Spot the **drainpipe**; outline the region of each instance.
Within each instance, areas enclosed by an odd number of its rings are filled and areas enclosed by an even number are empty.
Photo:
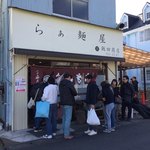
[[[12,84],[11,79],[12,81],[11,70],[10,56],[9,45],[9,19],[8,4],[8,0],[2,0],[2,39],[3,43],[2,47],[3,55],[3,74],[4,90],[4,99],[5,115],[5,129],[9,131],[12,124],[12,116],[11,118],[12,110]]]
[[[2,82],[3,74],[3,56],[2,43],[2,1],[0,1],[0,82]]]
[[[144,90],[145,100],[147,98],[146,91],[146,80],[145,67],[143,67],[143,76],[144,80],[143,78],[144,84]]]

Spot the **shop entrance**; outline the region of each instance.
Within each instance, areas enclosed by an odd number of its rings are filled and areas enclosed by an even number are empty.
[[[43,60],[35,59],[31,59],[29,60],[28,75],[28,99],[30,99],[30,93],[33,86],[37,83],[41,82],[42,80],[45,82],[49,76],[53,76],[55,79],[57,84],[59,85],[59,83],[62,77],[65,72],[69,72],[73,77],[74,83],[74,85],[78,93],[78,94],[75,98],[78,105],[80,103],[78,102],[83,102],[85,99],[86,89],[87,85],[85,83],[85,76],[88,74],[93,74],[93,75],[95,78],[98,86],[100,87],[100,85],[101,81],[106,80],[108,75],[107,72],[107,64],[101,64],[101,65],[97,63],[69,62],[63,61],[57,62],[59,61]],[[28,111],[28,126],[29,128],[34,126],[34,109],[32,110],[33,109],[29,110]],[[58,120],[61,120],[61,111],[59,108],[58,115]],[[59,97],[58,95],[58,99],[59,101]]]

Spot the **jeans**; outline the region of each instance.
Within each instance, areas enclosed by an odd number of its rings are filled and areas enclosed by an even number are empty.
[[[105,105],[105,113],[104,111],[106,120],[107,129],[110,130],[111,130],[112,127],[113,129],[114,125],[114,120],[113,119],[115,118],[112,117],[114,109],[114,103],[110,103],[110,104]]]
[[[64,136],[69,136],[70,134],[70,128],[72,116],[72,113],[73,107],[68,105],[64,105],[63,108],[63,113],[62,124],[63,128]]]
[[[35,119],[35,127],[36,129],[40,129],[40,123],[42,119],[43,118],[37,117]]]
[[[116,124],[116,105],[114,103],[114,108],[112,109],[111,118],[111,128],[115,128]]]
[[[57,104],[51,104],[50,107],[49,118],[46,118],[46,127],[47,135],[52,135],[52,133],[56,133],[57,127]]]

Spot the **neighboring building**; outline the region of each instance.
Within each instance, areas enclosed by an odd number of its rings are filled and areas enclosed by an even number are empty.
[[[85,96],[86,86],[84,80],[85,75],[92,72],[98,84],[105,79],[109,81],[116,77],[117,69],[117,62],[123,60],[122,32],[116,29],[116,23],[115,0],[43,0],[1,0],[1,13],[2,25],[1,29],[2,33],[1,40],[0,59],[1,63],[0,70],[0,81],[1,85],[4,85],[4,90],[1,98],[3,102],[0,105],[0,116],[6,124],[6,128],[13,130],[27,129],[30,125],[30,115],[28,115],[27,103],[30,97],[30,90],[32,85],[40,81],[43,76],[47,77],[50,74],[56,78],[62,75],[65,71],[69,71],[73,75],[75,86],[78,92],[77,100],[84,100]]]
[[[124,23],[125,27],[123,29],[123,41],[125,45],[132,47],[150,52],[150,3],[147,2],[143,8],[142,12],[143,13],[138,16],[135,16],[130,14],[124,13],[121,19],[121,23]],[[128,73],[129,77],[136,76],[138,81],[139,81],[139,86],[143,91],[143,69],[130,69],[132,70],[127,70],[127,75]],[[146,68],[146,79],[147,89],[150,89],[150,68]]]

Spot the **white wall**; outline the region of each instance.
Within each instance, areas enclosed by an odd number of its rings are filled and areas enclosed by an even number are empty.
[[[27,56],[19,55],[15,55],[14,58],[14,62],[13,79],[13,95],[12,99],[13,103],[12,117],[13,121],[12,130],[16,130],[25,129],[27,128],[27,103],[28,99],[27,95],[28,91],[27,85],[28,83],[27,76],[28,70],[27,72],[28,61]],[[17,88],[20,87],[15,85],[18,83],[15,83],[21,79],[24,79],[26,81],[26,85],[22,87],[20,86],[23,90],[25,87],[25,91],[17,91]]]

